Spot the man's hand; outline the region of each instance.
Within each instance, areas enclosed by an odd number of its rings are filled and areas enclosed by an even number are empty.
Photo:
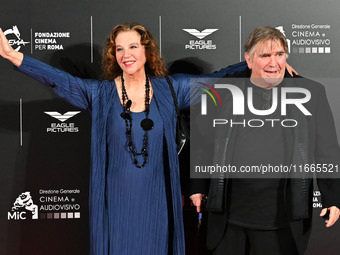
[[[329,210],[329,218],[325,220],[326,226],[326,227],[330,227],[338,220],[340,215],[340,211],[338,207],[334,206],[327,208],[323,208],[320,214],[320,218],[321,217],[325,216],[328,210]]]
[[[196,205],[197,212],[201,212],[202,198],[206,196],[205,195],[198,193],[196,194],[194,194],[190,196],[190,198],[192,201],[194,205],[195,207]]]
[[[286,68],[289,74],[293,77],[293,73],[296,75],[298,75],[298,72],[294,69],[287,63],[286,64]]]

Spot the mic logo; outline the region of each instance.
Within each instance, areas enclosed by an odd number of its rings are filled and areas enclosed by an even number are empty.
[[[12,212],[8,212],[8,220],[25,220],[26,218],[26,213],[30,213],[32,219],[38,219],[38,206],[34,204],[34,203],[30,194],[30,192],[25,192],[21,194],[20,194],[15,201],[12,208]]]

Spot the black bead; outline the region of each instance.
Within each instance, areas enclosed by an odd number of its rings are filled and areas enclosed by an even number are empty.
[[[148,131],[152,129],[154,125],[153,121],[150,119],[148,118],[146,118],[142,120],[140,124],[144,131]]]
[[[132,103],[132,102],[133,101],[129,100],[126,102],[125,109],[129,109],[131,107]]]
[[[126,112],[123,112],[119,115],[125,120],[131,120],[130,114]]]

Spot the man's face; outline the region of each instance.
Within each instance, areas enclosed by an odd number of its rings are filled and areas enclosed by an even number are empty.
[[[257,86],[269,89],[281,83],[285,73],[286,59],[286,55],[283,47],[280,41],[276,40],[266,40],[268,41],[260,42],[255,45],[255,50],[249,56],[249,53],[245,53],[245,58],[247,62],[248,66],[252,71],[251,76],[251,81]]]

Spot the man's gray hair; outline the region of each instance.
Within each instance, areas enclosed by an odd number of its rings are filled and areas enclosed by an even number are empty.
[[[288,45],[285,36],[277,29],[273,27],[266,26],[262,26],[255,29],[249,36],[244,46],[245,52],[249,54],[250,58],[252,58],[256,45],[260,42],[264,42],[269,40],[272,41],[276,41],[280,42],[283,47],[284,51],[288,58],[288,53],[289,53],[288,49]]]

